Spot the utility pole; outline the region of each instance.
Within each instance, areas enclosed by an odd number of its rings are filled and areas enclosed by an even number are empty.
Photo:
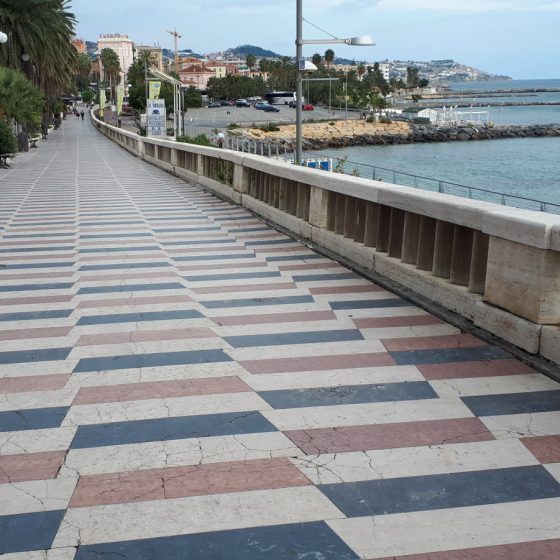
[[[175,71],[177,75],[179,73],[178,52],[178,39],[182,38],[182,37],[177,31],[175,27],[173,31],[169,30],[167,30],[167,34],[168,33],[174,37],[174,55]]]

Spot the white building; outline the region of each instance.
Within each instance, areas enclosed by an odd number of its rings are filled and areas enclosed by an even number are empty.
[[[116,52],[119,59],[121,68],[121,83],[124,83],[124,78],[134,61],[133,41],[126,35],[114,34],[102,34],[97,42],[99,54],[105,48],[109,48]],[[101,67],[101,80],[104,80],[103,69]]]
[[[380,63],[380,69],[383,74],[384,79],[388,82],[390,79],[390,74],[392,66],[391,64],[387,63]]]

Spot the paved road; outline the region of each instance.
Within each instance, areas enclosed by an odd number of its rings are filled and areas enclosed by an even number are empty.
[[[492,346],[460,331],[270,228],[249,214],[132,157],[98,134],[88,123],[69,121],[32,152],[19,156],[12,170],[0,171],[0,341],[0,504],[0,553],[10,560],[178,560],[397,559],[404,560],[556,560],[560,555],[560,393],[558,385]]]

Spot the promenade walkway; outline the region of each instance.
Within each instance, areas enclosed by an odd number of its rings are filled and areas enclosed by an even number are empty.
[[[259,221],[255,216],[134,158],[98,133],[88,122],[70,120],[31,153],[19,156],[11,170],[0,170],[0,557],[10,560],[344,560],[394,558],[401,560],[558,560],[560,552],[560,387],[499,349],[457,329]]]

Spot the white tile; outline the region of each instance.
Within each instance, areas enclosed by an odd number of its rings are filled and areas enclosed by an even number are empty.
[[[74,560],[76,552],[76,548],[72,547],[70,548],[59,548],[47,550],[30,551],[18,553],[10,553],[2,555],[2,560]]]
[[[560,435],[560,411],[554,411],[552,412],[546,412],[527,414],[501,415],[497,416],[479,417],[488,429],[497,439],[530,437],[535,436]]]
[[[539,463],[519,440],[490,441],[403,448],[305,456],[292,459],[293,463],[311,480],[316,484],[322,484],[430,475],[535,465]]]
[[[71,406],[78,389],[65,389],[57,390],[31,391],[29,392],[0,394],[0,411],[40,408]]]
[[[0,503],[2,503],[2,515],[9,515],[45,511],[59,510],[66,509],[76,486],[76,479],[68,478],[60,478],[47,480],[26,481],[8,484],[0,484]]]
[[[52,546],[70,546],[116,541],[140,539],[253,527],[316,521],[343,517],[342,513],[315,487],[299,487],[194,497],[155,501],[71,509],[67,512]]]
[[[341,369],[326,371],[317,371],[252,375],[243,380],[256,391],[327,387],[351,385],[377,384],[410,381],[424,381],[424,377],[415,366],[384,366],[382,367],[374,367],[347,369]]]
[[[176,417],[271,409],[270,405],[255,393],[251,392],[192,396],[129,401],[80,405],[74,405],[69,411],[62,425],[82,425]]]
[[[364,328],[360,329],[365,338],[370,339],[414,338],[417,337],[426,337],[448,335],[455,335],[460,334],[460,330],[450,325],[444,324],[436,325],[411,326],[403,327]]]
[[[175,440],[82,449],[73,449],[69,451],[66,462],[67,467],[82,475],[100,474],[125,471],[194,465],[205,463],[213,463],[294,456],[302,452],[284,434],[277,432],[246,434]]]
[[[331,342],[321,342],[305,344],[248,347],[246,348],[236,348],[226,351],[234,360],[239,361],[263,359],[305,357],[330,355],[371,353],[386,352],[385,348],[380,341],[357,340],[355,341]]]
[[[4,455],[28,453],[33,453],[53,451],[67,450],[75,434],[76,427],[60,427],[54,428],[35,430],[26,430],[11,432],[4,432],[0,433],[0,453]]]
[[[560,483],[560,463],[553,463],[545,465],[544,466],[555,479]]]
[[[560,538],[560,525],[557,520],[560,503],[560,498],[548,499],[478,506],[356,518],[327,521],[328,525],[362,558],[373,559],[475,547],[489,546]]]
[[[537,373],[533,374],[460,379],[438,380],[429,381],[431,385],[441,398],[452,398],[456,397],[520,393],[538,391],[559,390],[560,386],[557,382],[541,374]]]
[[[471,412],[461,401],[455,400],[433,399],[426,400],[391,402],[329,406],[263,411],[262,414],[280,430],[294,430],[361,425],[382,424],[460,418],[469,418],[474,416]]]

